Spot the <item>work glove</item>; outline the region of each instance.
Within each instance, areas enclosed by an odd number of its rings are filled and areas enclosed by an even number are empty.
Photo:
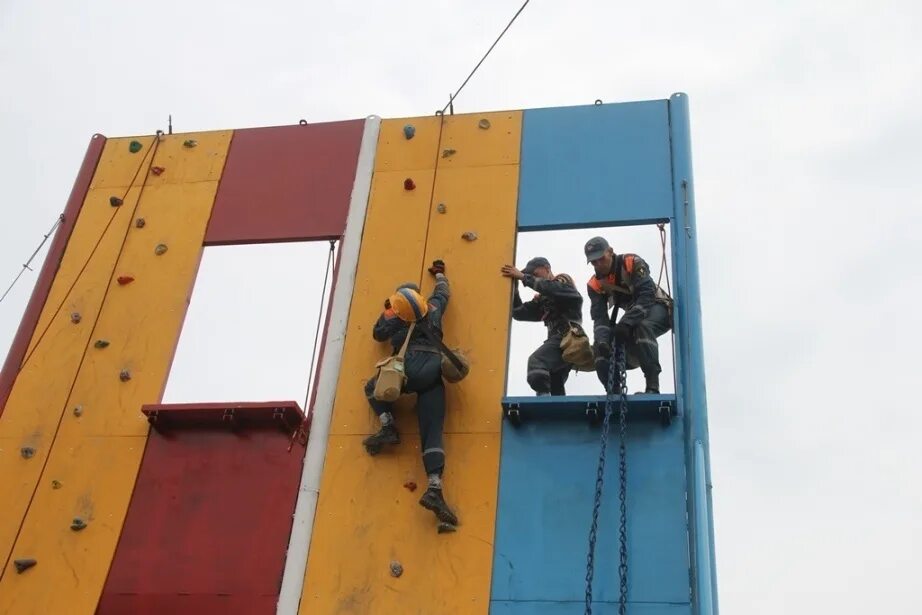
[[[620,323],[615,325],[614,330],[614,336],[616,340],[624,344],[632,340],[632,328],[628,325],[622,324]]]
[[[438,260],[433,261],[432,266],[428,269],[429,273],[434,276],[438,274],[445,274],[445,263],[440,259],[436,259]]]
[[[612,355],[612,350],[611,345],[607,342],[596,342],[593,346],[594,352],[597,358],[609,359]]]

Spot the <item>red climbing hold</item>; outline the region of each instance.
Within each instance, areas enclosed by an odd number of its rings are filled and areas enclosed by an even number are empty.
[[[165,170],[165,167],[153,166],[150,170],[152,174],[156,176],[160,176]]]
[[[406,481],[403,486],[411,492],[414,492],[417,488],[417,484],[413,481]]]
[[[116,279],[118,284],[123,286],[128,284],[134,281],[135,280],[133,277],[129,276],[120,276]]]
[[[414,182],[411,178],[407,178],[404,182],[404,188],[409,191],[413,190],[417,187],[416,186]]]

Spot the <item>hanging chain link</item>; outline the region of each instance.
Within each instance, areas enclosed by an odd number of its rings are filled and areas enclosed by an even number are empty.
[[[619,439],[619,477],[620,487],[619,494],[620,510],[619,531],[620,553],[619,576],[620,587],[619,606],[619,615],[627,615],[628,569],[627,534],[627,506],[626,502],[627,474],[626,441],[627,395],[626,368],[626,352],[623,346],[619,345],[617,349],[617,359],[620,384]]]
[[[615,360],[609,360],[608,386],[602,427],[600,452],[597,470],[592,520],[589,536],[589,547],[587,561],[585,604],[585,615],[592,615],[592,584],[594,573],[594,558],[597,536],[599,514],[603,487],[607,445],[616,384],[620,384],[617,391],[620,395],[619,418],[619,471],[620,487],[619,491],[620,511],[619,533],[620,545],[619,579],[620,583],[619,615],[627,615],[627,573],[626,492],[627,465],[626,460],[626,419],[627,411],[626,360],[624,348],[620,344],[615,347]]]

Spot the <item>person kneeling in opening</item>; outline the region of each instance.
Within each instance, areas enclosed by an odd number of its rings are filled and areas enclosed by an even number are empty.
[[[547,339],[530,355],[527,365],[527,382],[538,396],[565,395],[565,385],[572,366],[564,360],[561,345],[563,338],[573,323],[581,324],[583,299],[571,277],[565,274],[555,275],[548,260],[542,256],[530,260],[521,271],[510,265],[502,266],[502,275],[522,282],[524,286],[535,290],[537,294],[529,302],[523,302],[516,282],[513,303],[512,318],[519,321],[543,322],[547,329]]]
[[[442,319],[450,297],[449,281],[445,275],[445,263],[437,259],[428,270],[436,279],[434,291],[427,301],[419,294],[419,287],[412,283],[402,284],[384,304],[384,309],[373,328],[373,338],[380,342],[389,341],[395,354],[404,346],[411,323],[415,323],[406,350],[404,367],[406,379],[402,393],[416,393],[418,397],[416,406],[424,467],[428,477],[428,487],[419,501],[420,505],[433,512],[440,521],[455,526],[459,520],[443,498],[442,479],[445,462],[443,432],[446,404],[441,365],[441,352],[432,344],[419,325],[428,325],[429,329],[441,339],[442,335]],[[374,395],[377,379],[377,375],[366,383],[365,393],[371,407],[380,420],[381,430],[362,441],[369,455],[377,455],[385,445],[397,445],[400,441],[392,411],[394,403],[377,400]]]
[[[607,390],[613,338],[625,346],[627,369],[641,368],[646,382],[645,393],[658,394],[660,367],[657,338],[672,328],[672,299],[652,280],[647,263],[636,254],[616,254],[604,238],[595,236],[585,244],[584,252],[588,263],[592,264],[595,273],[588,282],[588,293],[591,303],[590,313],[594,324],[594,350],[597,375]],[[619,308],[625,310],[621,320],[616,322]],[[620,383],[615,382],[615,392],[621,391]],[[610,304],[613,308],[611,315],[607,312]]]

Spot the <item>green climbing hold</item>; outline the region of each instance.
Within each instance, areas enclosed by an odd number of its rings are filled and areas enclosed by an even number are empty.
[[[110,342],[106,340],[102,339],[100,339],[95,342],[94,347],[98,349],[103,349],[109,346]]]
[[[168,251],[168,246],[164,244],[158,244],[155,248],[155,254],[159,256],[162,255]]]
[[[74,518],[72,523],[70,527],[73,531],[79,531],[85,529],[87,526],[86,522],[80,518]]]
[[[139,152],[142,148],[143,147],[141,143],[138,141],[134,140],[130,142],[129,146],[129,150],[131,153],[135,153]]]
[[[187,148],[193,148],[197,146],[198,144],[196,140],[191,139],[183,141],[183,146]]]
[[[123,199],[117,196],[111,196],[109,200],[111,206],[116,207],[121,206],[123,203]]]
[[[60,481],[56,480],[52,480],[51,484],[52,488],[56,490],[61,488],[62,487],[62,483]]]

